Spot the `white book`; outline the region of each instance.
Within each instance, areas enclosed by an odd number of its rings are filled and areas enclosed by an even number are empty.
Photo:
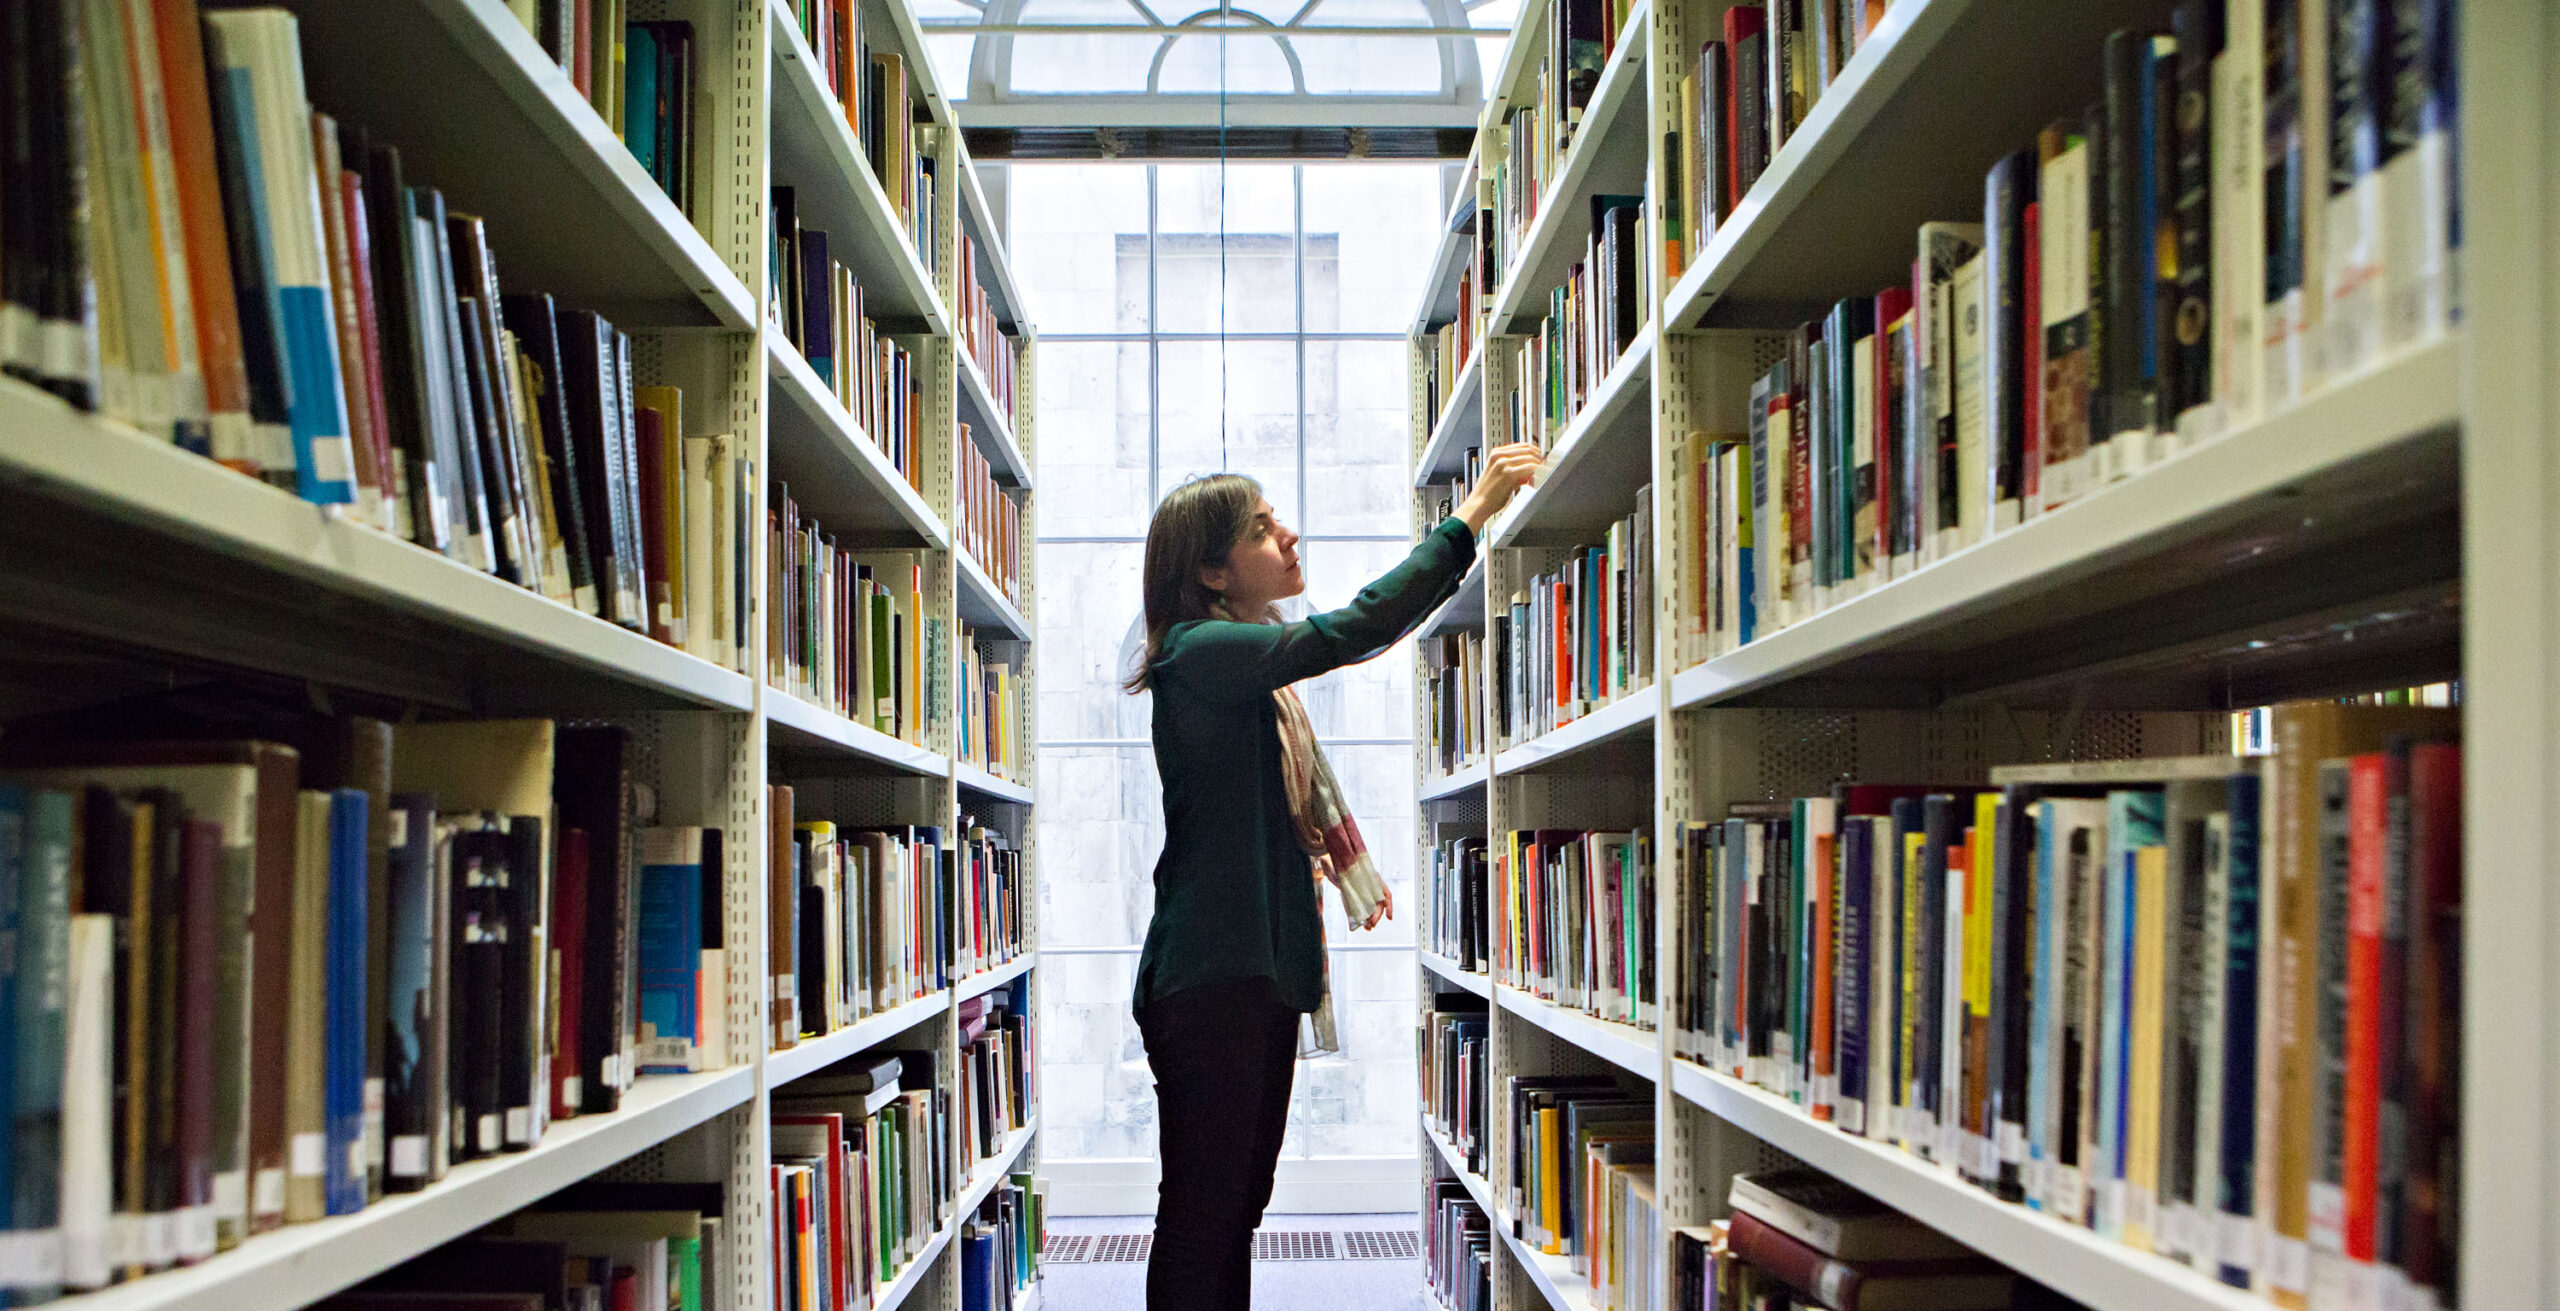
[[[1987,253],[1978,253],[1957,267],[1952,284],[1954,341],[1952,354],[1956,448],[1955,475],[1958,522],[1950,531],[1942,526],[1941,549],[1950,552],[1978,542],[1988,535],[1991,493],[1987,446],[1991,380],[1986,372],[1988,307],[1984,302]]]
[[[68,972],[65,1021],[66,1070],[62,1108],[62,1142],[59,1223],[63,1283],[78,1290],[104,1287],[114,1275],[111,1257],[112,1105],[114,916],[102,914],[72,915],[68,929]]]
[[[2197,1044],[2194,1076],[2195,1134],[2192,1195],[2197,1218],[2190,1233],[2187,1262],[2211,1275],[2218,1265],[2218,1240],[2214,1232],[2220,1213],[2221,1149],[2226,989],[2229,960],[2230,844],[2231,815],[2224,809],[2206,816],[2204,832],[2204,890],[2197,1027],[2204,1040]]]
[[[2059,330],[2067,336],[2069,325],[2091,313],[2088,277],[2069,274],[2090,267],[2089,171],[2091,146],[2085,141],[2063,150],[2039,168],[2040,215],[2038,240],[2040,317],[2046,340],[2045,369],[2049,374],[2059,366],[2052,347]],[[2088,487],[2094,458],[2086,443],[2096,438],[2084,422],[2074,434],[2061,432],[2049,415],[2041,427],[2043,451],[2038,487],[2040,508],[2050,510],[2077,498]],[[2080,354],[2092,354],[2084,344]]]
[[[2226,0],[2224,51],[2214,59],[2212,169],[2214,341],[2213,350],[2214,397],[2223,431],[2253,421],[2260,410],[2262,361],[2259,324],[2263,286],[2264,220],[2263,39],[2261,0]]]
[[[1890,817],[1869,817],[1863,820],[1871,826],[1870,864],[1864,875],[1869,881],[1869,1017],[1866,1025],[1868,1082],[1865,1094],[1869,1136],[1888,1141],[1898,1135],[1893,1103],[1899,1088],[1891,1055],[1899,1023],[1901,975],[1898,960],[1901,921],[1898,853],[1894,849],[1894,831]]]

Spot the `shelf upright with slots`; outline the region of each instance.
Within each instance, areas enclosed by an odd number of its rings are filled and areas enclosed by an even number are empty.
[[[1674,859],[1683,825],[1736,803],[1807,795],[1842,779],[1978,779],[2000,762],[2111,760],[2228,749],[2229,709],[2461,677],[2465,708],[2466,901],[2498,912],[2466,920],[2465,991],[2476,1003],[2463,1021],[2460,1305],[2540,1305],[2560,1286],[2560,1256],[2546,1238],[2560,1181],[2547,1149],[2560,1101],[2544,1031],[2559,1006],[2545,872],[2560,864],[2560,777],[2543,746],[2560,727],[2550,670],[2560,635],[2560,462],[2552,456],[2560,294],[2560,99],[2537,73],[2560,59],[2560,20],[2529,0],[2479,0],[2460,19],[2462,315],[2458,325],[2081,497],[1931,562],[1720,650],[1692,623],[1697,500],[1678,491],[1688,439],[1745,433],[1749,385],[1786,346],[1782,331],[1839,299],[1905,280],[1921,222],[1978,216],[1984,169],[2099,93],[2099,41],[2118,26],[2167,27],[2168,0],[2106,0],[2061,14],[2009,0],[1895,0],[1720,226],[1685,214],[1678,268],[1650,223],[1644,372],[1596,387],[1604,404],[1556,433],[1550,477],[1487,528],[1482,604],[1436,616],[1428,632],[1483,631],[1517,586],[1652,482],[1656,651],[1653,703],[1496,748],[1477,781],[1445,774],[1429,754],[1433,708],[1416,711],[1424,868],[1441,839],[1546,825],[1643,824],[1656,843],[1658,960],[1673,961]],[[1816,1122],[1799,1105],[1692,1061],[1668,1023],[1653,1044],[1661,1224],[1695,1225],[1721,1215],[1733,1173],[1801,1161],[1834,1174],[2100,1311],[2159,1307],[2262,1311],[2273,1302],[1997,1199],[1922,1159]],[[1584,125],[1487,300],[1494,315],[1453,406],[1430,404],[1428,334],[1450,313],[1450,252],[1435,260],[1413,333],[1412,444],[1418,498],[1458,469],[1457,428],[1489,449],[1510,437],[1513,350],[1568,260],[1593,190],[1644,190],[1649,219],[1662,215],[1682,75],[1720,31],[1727,0],[1650,0],[1603,71]],[[1473,992],[1492,999],[1490,1086],[1523,1071],[1612,1068],[1631,1075],[1649,1050],[1615,1027],[1551,1006],[1498,975],[1478,985],[1436,952],[1419,964],[1421,1012]],[[1554,4],[1525,5],[1479,126],[1475,199],[1494,208],[1492,130],[1532,89]],[[1580,1297],[1511,1241],[1496,1244],[1498,1311],[1580,1311]],[[1486,1184],[1503,1228],[1511,1145],[1497,1100]],[[1426,1179],[1464,1174],[1426,1126],[1419,1145]],[[1417,499],[1415,532],[1428,531],[1432,501]],[[1510,907],[1485,906],[1500,941]]]

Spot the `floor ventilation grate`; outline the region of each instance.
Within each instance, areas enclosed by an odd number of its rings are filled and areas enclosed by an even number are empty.
[[[1077,1263],[1087,1261],[1093,1245],[1092,1237],[1085,1235],[1049,1234],[1044,1239],[1042,1255],[1045,1260],[1063,1263]]]
[[[1143,1263],[1148,1260],[1153,1240],[1153,1234],[1116,1234],[1095,1236],[1089,1254],[1084,1260],[1096,1263]]]
[[[1332,1233],[1322,1231],[1258,1231],[1254,1237],[1253,1258],[1258,1261],[1324,1261],[1336,1259]]]
[[[1413,1230],[1365,1230],[1344,1232],[1341,1236],[1344,1260],[1396,1260],[1419,1259],[1418,1232]]]

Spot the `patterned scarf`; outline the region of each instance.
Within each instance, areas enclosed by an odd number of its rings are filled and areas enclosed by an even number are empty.
[[[1320,901],[1323,882],[1333,882],[1349,924],[1364,925],[1387,895],[1383,879],[1375,866],[1302,703],[1292,687],[1284,686],[1275,692],[1284,786],[1298,840],[1311,859]],[[1328,954],[1322,948],[1322,919],[1318,923],[1323,980],[1318,1009],[1308,1016],[1301,1030],[1301,1058],[1340,1052],[1332,1002]],[[1222,599],[1212,608],[1218,618],[1234,621]]]
[[[1363,926],[1384,899],[1386,890],[1341,792],[1340,786],[1295,689],[1284,686],[1275,692],[1285,788],[1299,842],[1311,858],[1320,898],[1322,882],[1330,880],[1339,892],[1347,922]],[[1329,953],[1319,953],[1324,965],[1324,982],[1318,1009],[1308,1016],[1301,1030],[1300,1057],[1340,1052],[1330,988]],[[1323,928],[1319,917],[1320,950]]]

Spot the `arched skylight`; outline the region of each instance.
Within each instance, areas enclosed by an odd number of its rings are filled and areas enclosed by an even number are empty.
[[[939,81],[971,127],[1054,126],[1470,126],[1482,104],[1487,65],[1497,58],[1520,0],[1235,0],[1201,9],[1198,0],[917,0]]]

